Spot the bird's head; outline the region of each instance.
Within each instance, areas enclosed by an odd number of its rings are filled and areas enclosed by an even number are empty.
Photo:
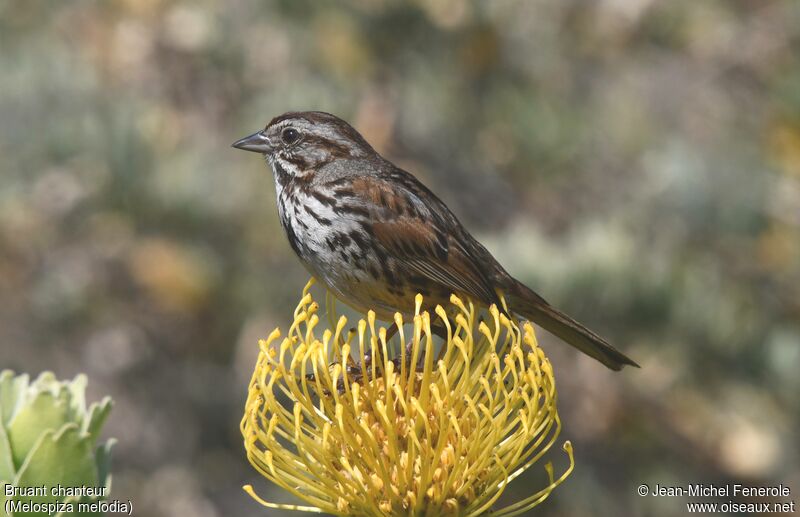
[[[325,112],[289,112],[274,118],[264,129],[241,139],[231,145],[236,148],[263,154],[273,167],[282,167],[285,172],[291,175],[302,175],[307,171],[314,170],[336,159],[350,159],[367,157],[374,153],[373,149],[355,129],[342,119]]]

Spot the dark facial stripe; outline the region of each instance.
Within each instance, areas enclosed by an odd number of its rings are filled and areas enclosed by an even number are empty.
[[[285,160],[290,163],[296,166],[300,170],[304,170],[308,168],[308,164],[304,157],[300,154],[293,154],[293,155],[286,157]]]
[[[306,137],[306,145],[311,146],[315,146],[325,150],[330,155],[335,158],[346,158],[351,156],[352,152],[350,147],[337,141],[332,140],[318,135],[311,134]]]
[[[291,180],[291,176],[280,163],[280,162],[276,160],[273,165],[274,169],[277,174],[278,180],[281,186],[286,186]]]

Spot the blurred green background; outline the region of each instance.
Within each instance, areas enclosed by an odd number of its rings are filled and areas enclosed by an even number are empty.
[[[794,1],[506,0],[479,2],[456,0],[317,2],[306,1],[0,0],[0,367],[34,373],[51,368],[62,378],[86,371],[92,400],[108,392],[117,402],[105,432],[116,437],[113,495],[133,501],[136,515],[253,516],[266,513],[239,488],[249,482],[268,500],[291,501],[258,477],[245,460],[238,427],[259,338],[287,321],[308,275],[293,255],[277,222],[272,174],[257,156],[231,149],[229,144],[288,110],[325,109],[350,121],[378,150],[428,183],[511,272],[637,359],[643,368],[614,373],[540,333],[557,373],[564,438],[573,440],[577,465],[574,475],[539,508],[542,515],[682,515],[686,499],[637,497],[638,484],[782,483],[800,492],[800,111],[800,3]],[[539,473],[512,484],[506,502],[541,482]],[[563,467],[560,451],[549,455]]]

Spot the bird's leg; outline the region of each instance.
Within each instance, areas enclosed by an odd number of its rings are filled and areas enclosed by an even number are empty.
[[[345,372],[350,382],[362,382],[371,368],[373,363],[377,359],[373,357],[372,349],[371,347],[364,352],[359,365],[357,361],[351,361]],[[397,324],[393,322],[387,329],[386,334],[386,342],[396,335],[399,330]],[[344,385],[342,384],[337,388],[340,393],[344,390]],[[380,348],[376,351],[380,355]],[[380,371],[376,373],[380,374]]]
[[[399,329],[395,321],[387,329],[386,336],[386,340],[387,342],[397,333]]]
[[[369,369],[372,365],[373,360],[372,353],[372,349],[370,346],[365,352],[360,362],[360,365],[354,364],[348,367],[348,373],[361,373]],[[394,323],[387,329],[386,336],[387,343],[397,332],[398,330],[396,323]]]
[[[360,367],[349,355],[346,359],[346,365],[344,369],[344,374],[349,375],[358,376],[360,380],[361,372],[371,364],[371,354],[369,350],[362,359],[362,363]],[[312,373],[305,376],[308,381],[313,382],[317,379],[313,373]],[[336,365],[340,363],[338,361],[334,361],[328,364],[329,372]],[[355,333],[356,329],[352,326],[347,333],[349,334]],[[340,335],[341,342],[340,343],[340,349],[344,346],[344,341]],[[341,393],[343,384],[338,389]],[[338,385],[338,380],[336,381]]]
[[[446,341],[449,337],[447,327],[443,323],[439,323],[431,326],[431,332],[435,335],[441,338]]]
[[[351,356],[347,358],[347,364],[343,373],[347,376],[350,383],[356,382],[360,383],[364,379],[365,373],[369,371],[372,366],[374,359],[372,355],[372,349],[370,346],[359,360],[353,360]],[[398,331],[397,323],[392,323],[387,329],[386,340],[389,341]],[[339,382],[337,378],[336,382],[337,386],[337,391],[341,394],[344,390],[344,382]],[[315,379],[314,373],[305,375],[307,379],[313,382]],[[334,362],[329,365],[329,368],[337,364],[337,362]],[[349,332],[355,332],[355,328],[351,328]]]
[[[348,373],[356,375],[361,379],[364,375],[364,372],[368,371],[371,367],[374,359],[372,356],[371,346],[365,353],[361,360],[361,366],[353,366],[353,368],[348,368]],[[386,334],[386,343],[398,332],[398,328],[397,324],[393,322],[387,329]],[[378,353],[380,353],[380,349],[378,349]]]
[[[412,362],[413,339],[405,345],[405,356],[404,354],[406,365],[410,365],[411,360]],[[397,372],[401,372],[403,357],[401,356],[396,356],[392,359],[392,363],[393,363]],[[419,369],[419,364],[416,367],[417,372]]]

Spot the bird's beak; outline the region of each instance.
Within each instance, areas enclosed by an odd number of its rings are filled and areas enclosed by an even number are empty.
[[[253,134],[243,138],[233,143],[232,147],[243,150],[262,153],[266,154],[272,152],[272,147],[267,137],[263,134],[262,130]]]

